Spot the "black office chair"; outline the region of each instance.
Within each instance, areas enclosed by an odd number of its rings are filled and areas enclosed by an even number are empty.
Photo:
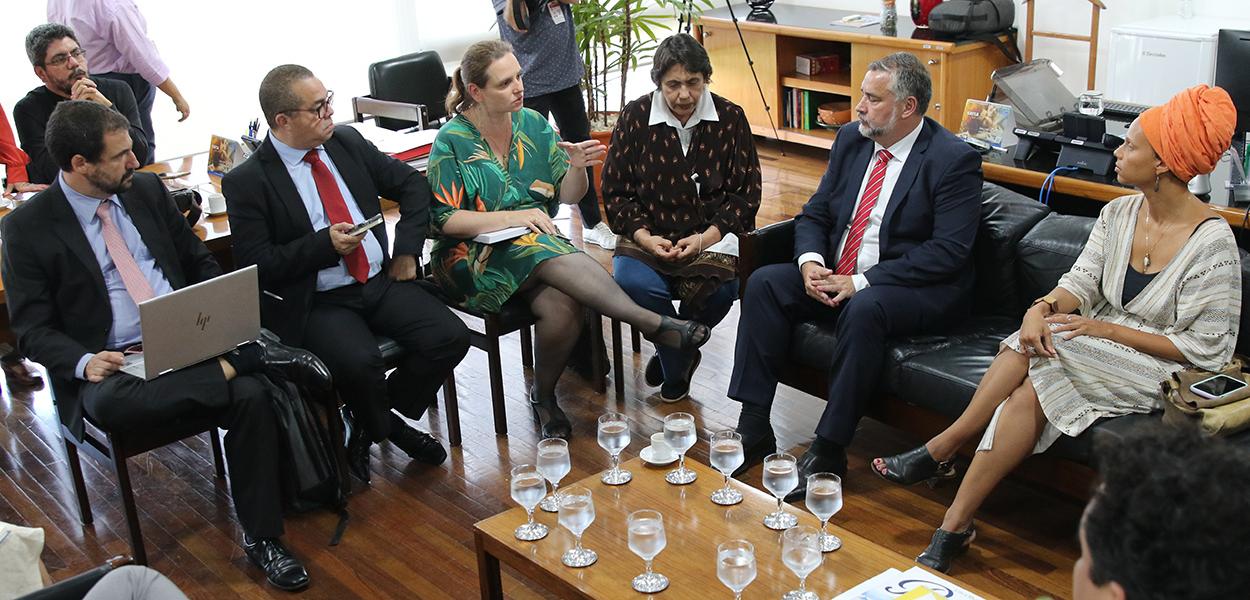
[[[438,53],[434,51],[423,51],[377,62],[369,66],[368,75],[371,99],[419,105],[424,107],[424,121],[410,121],[376,116],[378,126],[393,130],[407,129],[419,125],[426,127],[445,118],[447,114],[444,104],[451,83]]]

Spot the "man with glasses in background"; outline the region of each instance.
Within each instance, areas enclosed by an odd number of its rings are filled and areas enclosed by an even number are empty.
[[[440,301],[415,281],[429,220],[430,189],[424,176],[411,167],[380,152],[354,129],[333,125],[332,95],[306,67],[284,64],[271,70],[260,84],[259,103],[271,131],[256,153],[225,176],[221,185],[228,202],[234,258],[240,267],[256,263],[263,289],[261,322],[288,344],[309,349],[326,363],[333,375],[335,387],[346,404],[349,419],[348,462],[353,475],[368,483],[370,445],[388,439],[412,458],[428,464],[440,465],[448,454],[434,437],[409,425],[403,418],[419,419],[434,401],[437,390],[468,350],[468,333],[463,323]],[[400,213],[391,250],[385,224],[354,232],[353,227],[381,214],[380,196],[399,203]],[[394,339],[405,352],[399,366],[388,379],[375,335]]]
[[[132,143],[132,149],[141,166],[152,162],[146,137],[133,93],[126,84],[108,79],[93,80],[89,78],[87,54],[80,46],[72,29],[61,24],[46,24],[35,27],[28,35],[25,42],[26,51],[35,73],[45,85],[31,91],[14,106],[13,118],[23,150],[30,156],[27,172],[31,183],[51,184],[60,171],[45,145],[44,137],[48,119],[58,104],[66,100],[87,100],[115,110],[125,117],[130,124],[129,133]]]

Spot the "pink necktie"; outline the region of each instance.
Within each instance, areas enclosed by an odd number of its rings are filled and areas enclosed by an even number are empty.
[[[110,212],[109,201],[101,202],[95,211],[101,222],[102,232],[108,254],[112,259],[125,287],[136,305],[154,297],[154,292],[149,282],[143,274],[134,259],[120,232],[113,223]]]
[[[852,223],[845,245],[836,267],[835,273],[839,275],[854,275],[857,265],[858,253],[868,224],[870,215],[878,200],[882,188],[888,162],[892,159],[892,155],[887,150],[883,149],[877,153],[877,160],[871,173]]]

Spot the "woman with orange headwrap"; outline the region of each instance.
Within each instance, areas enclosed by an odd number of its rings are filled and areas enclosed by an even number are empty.
[[[1045,450],[1062,435],[1076,436],[1098,419],[1159,410],[1159,383],[1187,364],[1215,371],[1232,357],[1238,332],[1241,298],[1239,252],[1229,225],[1187,189],[1187,182],[1196,175],[1210,173],[1231,142],[1237,111],[1226,91],[1201,85],[1178,94],[1165,105],[1147,110],[1129,128],[1125,143],[1115,152],[1117,179],[1141,192],[1114,200],[1103,209],[1078,260],[1050,293],[1034,302],[1025,314],[1020,330],[1005,339],[962,416],[946,430],[913,451],[872,461],[875,472],[893,482],[908,484],[931,478],[955,476],[949,460],[984,429],[976,454],[941,525],[917,562],[944,572],[974,538],[973,515],[999,481],[1030,454]]]

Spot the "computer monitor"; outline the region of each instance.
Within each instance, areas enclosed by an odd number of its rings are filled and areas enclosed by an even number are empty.
[[[1238,112],[1237,133],[1238,141],[1244,142],[1244,134],[1250,130],[1250,31],[1222,29],[1219,34],[1217,46],[1215,85],[1224,88],[1231,96]]]

